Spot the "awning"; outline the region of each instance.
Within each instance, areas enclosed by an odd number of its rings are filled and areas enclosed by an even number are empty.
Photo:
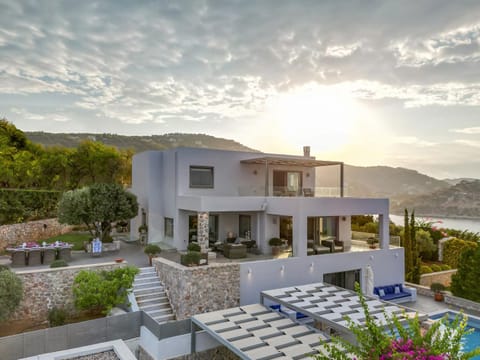
[[[306,285],[266,291],[261,291],[261,299],[262,303],[266,299],[306,315],[332,328],[345,334],[349,332],[345,318],[346,315],[354,322],[361,325],[365,325],[365,316],[359,300],[359,296],[354,291],[348,290],[325,283],[315,283]],[[372,297],[366,297],[366,301],[371,315],[377,324],[385,326],[386,324],[385,314],[389,317],[395,313],[401,321],[404,313],[406,317],[410,316],[406,308],[395,305],[391,303],[382,301]],[[419,315],[420,320],[428,315]],[[416,313],[412,309],[411,313]]]
[[[280,165],[291,166],[312,167],[325,166],[336,165],[340,165],[344,162],[333,161],[329,161],[317,160],[309,158],[302,157],[274,156],[264,156],[250,159],[246,159],[239,161],[242,163],[247,164]]]
[[[250,360],[255,359],[262,360],[273,359],[310,359],[309,355],[324,353],[322,342],[328,339],[324,334],[311,327],[297,322],[260,304],[254,304],[192,316],[192,353],[195,352],[195,327],[203,329],[219,342],[242,359]]]

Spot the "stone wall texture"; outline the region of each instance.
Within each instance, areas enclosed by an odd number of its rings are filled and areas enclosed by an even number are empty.
[[[452,269],[454,270],[450,270],[432,273],[426,274],[421,275],[420,281],[420,285],[429,287],[433,283],[441,283],[446,286],[450,286],[451,282],[451,276],[457,272],[457,269]]]
[[[240,267],[239,263],[211,264],[205,266],[191,267],[186,267],[177,263],[161,258],[155,258],[154,263],[159,277],[164,284],[166,290],[177,320],[185,319],[197,314],[239,306],[240,302]]]
[[[96,271],[107,270],[111,270],[117,267],[121,267],[127,265],[124,263],[117,264],[112,262],[112,263],[95,264],[48,269],[25,271],[19,271],[17,274],[23,282],[23,299],[19,306],[9,320],[12,321],[29,319],[34,323],[41,323],[48,320],[48,311],[54,307],[63,308],[70,311],[74,311],[74,301],[72,287],[75,276],[82,270],[92,270]]]
[[[32,222],[4,225],[0,226],[0,252],[5,250],[6,247],[16,246],[28,241],[39,241],[63,234],[72,231],[72,226],[58,223],[57,219],[43,219],[45,220],[31,221]]]

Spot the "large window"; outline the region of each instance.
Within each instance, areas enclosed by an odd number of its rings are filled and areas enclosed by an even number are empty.
[[[164,235],[167,237],[173,237],[174,235],[174,222],[172,218],[167,218],[166,216],[164,223]]]
[[[249,215],[239,215],[239,237],[246,238],[251,238],[251,216]]]
[[[205,166],[190,166],[190,188],[214,188],[214,168]]]

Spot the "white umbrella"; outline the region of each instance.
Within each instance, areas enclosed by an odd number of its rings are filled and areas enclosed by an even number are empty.
[[[366,285],[365,292],[367,296],[373,296],[374,286],[374,273],[372,267],[369,265],[367,265],[366,270],[366,275],[365,273],[366,281]]]

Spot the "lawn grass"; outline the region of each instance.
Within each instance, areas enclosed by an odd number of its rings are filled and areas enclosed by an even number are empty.
[[[76,233],[68,233],[61,235],[57,236],[44,240],[47,243],[53,243],[57,241],[60,241],[68,243],[73,244],[73,246],[72,250],[84,250],[84,241],[88,241],[91,239],[91,235],[88,233],[78,233],[74,232]]]

